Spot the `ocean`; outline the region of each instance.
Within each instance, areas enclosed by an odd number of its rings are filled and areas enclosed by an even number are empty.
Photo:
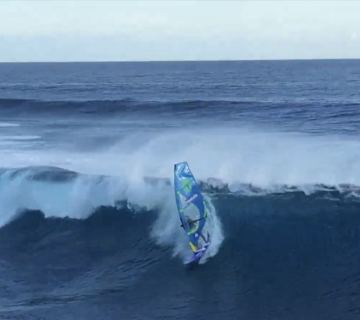
[[[332,320],[356,320],[360,315],[360,60],[283,61],[42,63],[0,63],[0,319],[63,320],[157,319]],[[214,219],[212,243],[201,264],[185,267],[184,260],[191,255],[185,232],[181,229],[174,196],[173,179],[174,163],[187,161],[205,196],[210,202]]]

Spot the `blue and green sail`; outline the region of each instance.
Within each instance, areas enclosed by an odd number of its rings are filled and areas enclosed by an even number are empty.
[[[198,248],[198,243],[200,235],[205,225],[207,217],[207,213],[205,205],[205,200],[201,193],[187,162],[183,162],[174,165],[174,185],[176,202],[182,226],[186,232],[189,239],[189,244],[194,253]],[[192,227],[188,225],[187,218],[189,218],[194,222]]]

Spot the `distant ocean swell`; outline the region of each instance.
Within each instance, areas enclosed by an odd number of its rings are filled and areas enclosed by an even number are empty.
[[[54,113],[61,112],[69,112],[90,114],[92,113],[105,114],[142,111],[157,110],[161,110],[167,113],[178,112],[204,111],[213,112],[213,116],[223,113],[225,108],[226,111],[240,112],[259,111],[263,110],[270,113],[275,110],[281,113],[290,115],[295,112],[302,116],[310,114],[319,108],[326,108],[330,115],[323,114],[318,116],[340,117],[344,117],[358,114],[359,104],[348,103],[344,102],[340,104],[345,110],[332,114],[331,108],[339,105],[339,103],[334,104],[323,102],[306,101],[302,102],[291,101],[271,102],[259,99],[258,100],[250,99],[214,100],[189,100],[167,101],[146,101],[127,98],[123,99],[111,100],[55,100],[51,101],[45,100],[23,99],[0,99],[0,112],[13,112],[20,111]]]
[[[74,100],[62,101],[53,101],[26,99],[0,99],[0,111],[9,112],[17,110],[37,112],[64,112],[85,113],[89,114],[94,113],[104,114],[130,112],[155,110],[157,109],[169,113],[174,112],[193,111],[205,109],[222,113],[221,108],[240,107],[250,107],[256,104],[265,107],[265,102],[257,101],[224,101],[220,100],[216,101],[199,100],[191,101],[144,101],[131,99],[109,100],[98,100],[78,101]],[[268,109],[272,105],[266,104]]]

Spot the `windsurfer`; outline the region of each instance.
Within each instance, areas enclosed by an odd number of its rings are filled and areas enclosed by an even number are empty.
[[[197,220],[193,220],[190,218],[186,216],[186,220],[190,230],[196,227],[196,224],[195,224]],[[208,239],[207,241],[201,231],[200,233],[200,237],[205,241],[203,242],[207,243],[209,239]],[[209,238],[209,234],[208,233],[208,238]],[[184,228],[183,224],[182,227]]]

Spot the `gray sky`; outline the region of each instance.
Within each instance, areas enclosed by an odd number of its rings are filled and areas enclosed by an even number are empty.
[[[172,0],[154,1],[115,0],[111,1],[53,1],[2,1],[0,3],[0,61],[89,61],[168,60],[218,60],[338,58],[360,58],[360,1],[314,1],[310,0],[256,1],[188,1],[176,1]]]

